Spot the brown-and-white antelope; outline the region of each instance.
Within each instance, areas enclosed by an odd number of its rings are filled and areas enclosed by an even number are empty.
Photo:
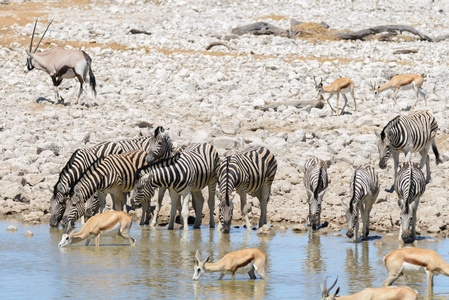
[[[357,167],[350,181],[350,191],[351,199],[349,205],[345,204],[346,208],[346,217],[348,226],[348,230],[346,234],[349,238],[353,238],[356,242],[358,239],[359,219],[359,211],[360,209],[363,224],[362,231],[362,238],[368,237],[369,231],[369,215],[373,205],[377,198],[379,191],[378,176],[373,167],[369,165],[362,165],[364,166]]]
[[[424,272],[427,274],[427,279],[428,291],[432,291],[434,283],[434,276],[441,274],[449,277],[449,264],[436,252],[432,250],[412,247],[407,247],[401,249],[395,250],[391,252],[384,257],[384,262],[388,272],[388,276],[381,286],[385,287],[389,286],[395,282],[399,277],[405,273]]]
[[[255,270],[263,279],[267,280],[268,278],[265,272],[265,268],[267,257],[265,253],[258,249],[254,248],[247,248],[226,254],[222,259],[214,263],[209,263],[210,256],[209,256],[201,262],[201,256],[199,251],[197,249],[194,261],[195,262],[193,280],[197,281],[202,274],[206,272],[219,272],[221,273],[218,280],[222,280],[225,274],[230,273],[233,281],[235,278],[235,273],[248,273],[251,279],[256,279]]]
[[[418,300],[418,294],[416,291],[404,286],[396,287],[372,288],[367,288],[355,294],[346,296],[338,296],[339,290],[339,286],[334,294],[330,294],[330,292],[335,285],[338,279],[333,284],[328,290],[326,287],[326,281],[324,282],[324,286],[325,287],[321,286],[322,292],[321,300],[371,300]]]
[[[416,232],[417,210],[420,198],[425,191],[426,187],[426,182],[423,173],[418,164],[408,162],[404,162],[400,167],[394,186],[395,186],[395,190],[398,196],[398,204],[401,210],[400,217],[401,225],[399,235],[399,240],[402,240],[406,243],[415,241],[416,237]]]
[[[382,92],[389,89],[397,89],[392,96],[392,98],[397,106],[396,97],[400,90],[405,90],[414,89],[416,96],[416,100],[411,109],[412,110],[416,104],[419,99],[419,94],[424,98],[426,107],[427,107],[427,102],[426,95],[421,88],[424,80],[421,75],[415,74],[403,74],[401,75],[397,75],[393,76],[391,80],[381,86],[377,86],[377,87],[373,84],[372,88],[375,96],[376,97]]]
[[[319,83],[316,80],[314,76],[315,87],[320,97],[324,93],[328,93],[330,94],[326,101],[329,105],[332,111],[338,115],[339,115],[339,97],[341,93],[345,101],[344,105],[341,111],[342,114],[348,102],[346,95],[349,92],[354,100],[355,110],[357,110],[356,100],[354,96],[354,83],[351,79],[347,78],[339,78],[335,80],[331,85],[327,86],[323,86],[322,79],[321,77]],[[337,97],[337,110],[335,111],[329,101],[336,93]]]
[[[81,94],[83,90],[83,85],[87,78],[88,73],[89,75],[89,79],[88,81],[96,97],[96,81],[91,66],[92,60],[88,54],[81,50],[68,50],[58,47],[48,50],[40,52],[37,52],[39,46],[53,20],[48,25],[40,40],[34,50],[32,52],[33,41],[37,20],[36,20],[33,31],[29,51],[26,51],[28,56],[26,66],[24,70],[25,72],[29,72],[35,68],[46,72],[52,79],[56,98],[55,103],[59,102],[64,103],[64,99],[59,96],[58,87],[64,78],[77,78],[80,83],[80,87],[76,103],[78,103]]]
[[[119,235],[130,242],[131,246],[135,246],[135,241],[129,234],[132,224],[132,217],[125,212],[119,211],[110,211],[91,217],[85,224],[79,232],[75,233],[75,227],[73,227],[71,231],[63,234],[62,238],[58,246],[62,248],[71,244],[86,240],[86,246],[88,246],[91,239],[95,237],[95,244],[98,248],[100,236],[114,236]]]
[[[327,188],[328,184],[328,179],[327,168],[325,162],[317,158],[313,158],[306,161],[304,167],[304,176],[303,181],[306,188],[308,198],[309,208],[309,225],[314,229],[319,229],[321,225],[320,219],[321,211],[321,206],[322,200]]]

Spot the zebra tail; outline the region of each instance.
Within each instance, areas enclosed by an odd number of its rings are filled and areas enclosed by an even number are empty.
[[[318,195],[323,189],[324,184],[322,178],[322,169],[321,167],[319,168],[318,179],[317,186],[314,192],[314,197],[317,201],[318,198]]]
[[[432,150],[435,155],[436,159],[436,163],[437,165],[442,162],[441,158],[440,157],[436,144],[435,140],[433,140],[432,145]]]

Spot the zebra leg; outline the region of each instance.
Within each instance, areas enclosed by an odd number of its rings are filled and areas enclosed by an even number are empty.
[[[209,192],[208,205],[210,216],[210,220],[209,222],[210,228],[215,228],[214,212],[215,204],[215,195],[216,185],[216,181],[208,184],[210,185],[208,186]]]
[[[394,182],[396,181],[398,168],[399,162],[399,152],[393,151],[392,150],[392,154],[394,165],[394,180],[393,184],[390,189],[389,192],[393,192],[394,190]]]
[[[142,207],[142,214],[140,222],[140,225],[145,225],[149,219],[149,208],[150,204],[149,201],[142,201],[141,205]]]
[[[421,156],[420,164],[420,168],[423,169],[424,165],[426,165],[426,183],[429,183],[431,179],[430,164],[430,159],[428,153],[430,145],[430,143],[427,147],[419,152]]]
[[[269,200],[271,186],[268,186],[266,182],[259,190],[255,193],[259,200],[261,212],[261,214],[259,222],[259,227],[261,227],[266,224],[267,224],[267,204]]]
[[[412,236],[413,240],[416,240],[416,225],[417,217],[416,219],[417,214],[417,210],[419,202],[419,198],[415,200],[418,203],[414,206],[413,210],[413,214],[412,231]]]
[[[98,192],[98,196],[100,204],[100,208],[99,213],[103,213],[105,210],[106,202],[106,198],[107,194],[100,192]]]
[[[169,230],[173,230],[174,226],[174,222],[176,214],[178,202],[179,202],[179,196],[174,190],[170,189],[169,192],[171,200],[171,204],[170,217],[168,228]]]
[[[163,199],[164,194],[167,189],[168,188],[162,187],[160,187],[158,191],[158,199],[156,204],[155,209],[153,213],[153,218],[151,222],[151,226],[153,227],[156,225],[159,212],[160,212],[160,210]],[[175,204],[175,208],[176,210],[176,206]],[[176,211],[175,212],[176,214]]]
[[[248,213],[247,202],[247,198],[246,200],[247,195],[245,191],[238,193],[240,197],[241,203],[241,213],[243,214],[247,230],[251,230],[251,224],[249,220]]]
[[[183,219],[183,228],[186,232],[187,231],[189,230],[188,225],[189,207],[189,202],[190,188],[187,188],[183,195],[182,196],[182,200],[181,204],[182,206],[181,215]]]
[[[194,202],[193,199],[195,199],[195,204],[194,208],[195,212],[195,216],[194,229],[197,229],[201,227],[202,219],[202,214],[204,203],[204,198],[201,192],[201,191],[197,192],[192,192],[192,203]]]

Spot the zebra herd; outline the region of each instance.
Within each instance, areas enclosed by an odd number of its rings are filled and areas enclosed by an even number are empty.
[[[401,210],[400,215],[401,226],[399,236],[404,242],[413,242],[416,238],[416,218],[419,199],[425,191],[426,183],[430,182],[430,162],[428,152],[431,146],[436,158],[437,165],[441,162],[435,140],[438,125],[434,117],[428,111],[419,111],[406,116],[400,115],[391,120],[383,129],[381,133],[375,132],[378,137],[378,147],[380,159],[379,166],[382,170],[386,168],[388,159],[392,154],[394,161],[394,181],[393,188],[398,196],[398,204]],[[379,191],[379,185],[378,176],[373,166],[365,165],[356,168],[350,182],[350,204],[343,202],[346,208],[346,215],[348,230],[346,235],[356,241],[358,240],[359,219],[359,210],[361,215],[363,224],[362,233],[362,238],[366,238],[369,233],[369,216],[371,209],[377,198]],[[321,204],[328,182],[326,163],[321,160],[315,158],[306,161],[304,169],[304,184],[307,190],[309,206],[309,223],[313,229],[319,229],[320,223]],[[421,161],[420,165],[411,162],[411,157],[414,152],[419,152],[421,156]],[[399,152],[404,152],[407,161],[400,165],[399,172],[397,170],[399,163]],[[422,169],[426,163],[427,177],[425,180]]]
[[[195,214],[194,228],[200,228],[204,199],[201,190],[208,187],[209,224],[211,228],[215,227],[214,212],[216,193],[220,200],[218,230],[230,233],[234,206],[233,201],[235,194],[240,194],[241,210],[247,229],[251,228],[246,200],[247,193],[258,198],[261,212],[259,227],[267,223],[267,209],[271,188],[277,169],[277,164],[274,154],[264,147],[254,147],[227,157],[221,161],[213,145],[207,143],[191,144],[181,148],[174,148],[168,134],[162,127],[158,127],[151,136],[116,142],[105,142],[91,148],[75,151],[59,175],[51,201],[51,226],[58,226],[61,220],[66,232],[73,230],[76,221],[85,214],[87,205],[92,210],[104,211],[106,195],[110,194],[114,202],[114,210],[122,210],[131,191],[131,204],[135,207],[142,206],[141,225],[149,223],[150,201],[159,187],[158,199],[151,224],[155,226],[164,194],[168,188],[171,202],[169,229],[174,229],[174,216],[179,211],[184,229],[188,230],[189,198],[191,194]],[[438,126],[433,116],[428,111],[420,111],[406,116],[398,116],[390,121],[377,136],[380,159],[379,168],[385,168],[390,154],[394,159],[395,180],[393,185],[399,198],[401,226],[400,237],[406,242],[416,239],[416,212],[420,197],[425,191],[426,180],[421,169],[427,164],[427,183],[430,179],[430,173],[428,152],[431,145],[436,157],[437,164],[441,162],[435,141]],[[350,204],[345,204],[348,229],[347,236],[359,241],[359,211],[362,219],[362,239],[369,235],[369,214],[379,192],[378,176],[373,166],[365,165],[356,168],[350,182]],[[326,163],[318,158],[306,160],[304,168],[304,184],[308,195],[309,211],[309,225],[314,229],[319,229],[322,200],[329,182]],[[421,165],[410,163],[412,152],[419,152],[421,156]],[[400,152],[404,152],[408,160],[397,169]],[[92,197],[98,192],[98,198]]]

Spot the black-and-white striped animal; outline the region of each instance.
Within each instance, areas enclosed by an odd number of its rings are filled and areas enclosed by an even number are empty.
[[[29,72],[35,68],[44,71],[49,74],[52,80],[56,97],[55,101],[64,103],[64,99],[59,96],[58,87],[64,78],[77,78],[80,83],[80,87],[77,99],[77,103],[83,90],[83,85],[89,74],[89,79],[88,81],[96,97],[96,80],[91,68],[92,60],[88,54],[81,50],[68,50],[58,47],[45,51],[37,52],[39,46],[53,20],[48,25],[45,31],[33,52],[32,49],[33,39],[37,23],[36,19],[31,39],[29,51],[27,51],[27,62],[24,71]]]
[[[86,149],[77,149],[72,155],[60,173],[58,180],[52,190],[52,197],[50,200],[51,210],[50,227],[58,227],[65,210],[70,191],[81,176],[89,167],[93,163],[100,158],[103,158],[111,154],[121,153],[121,150],[116,143],[110,142],[105,142]],[[106,195],[100,193],[99,197],[105,199]]]
[[[181,152],[166,161],[160,161],[146,166],[140,169],[137,176],[141,178],[132,194],[135,203],[149,202],[154,193],[155,189],[161,187],[170,189],[170,195],[172,204],[168,229],[173,229],[174,225],[174,219],[177,207],[182,196],[181,207],[181,214],[183,221],[184,230],[188,230],[188,224],[189,204],[188,197],[191,193],[195,201],[194,207],[196,216],[194,226],[194,228],[199,228],[201,224],[201,218],[204,201],[201,191],[207,186],[209,194],[208,203],[210,214],[210,220],[209,224],[211,228],[215,227],[214,215],[215,199],[215,193],[217,178],[217,173],[220,161],[218,154],[213,146],[207,143],[193,144],[188,146]],[[153,220],[155,224],[159,210],[155,210]]]
[[[86,201],[98,191],[111,194],[114,202],[114,211],[121,211],[126,201],[126,194],[134,189],[136,181],[136,171],[147,164],[145,159],[147,152],[140,150],[134,151],[122,154],[112,154],[105,158],[100,158],[87,169],[73,188],[70,193],[73,195],[68,203],[63,222],[66,224],[65,229],[67,232],[73,227],[75,222],[84,214],[85,210],[84,206]]]
[[[441,162],[435,140],[436,134],[438,129],[438,125],[435,119],[429,111],[419,111],[406,116],[400,115],[391,120],[383,129],[381,133],[375,131],[376,136],[379,137],[378,143],[378,147],[380,159],[379,166],[382,169],[386,169],[388,160],[391,154],[394,160],[394,178],[397,179],[397,171],[399,163],[399,153],[404,152],[407,161],[411,162],[412,153],[419,152],[421,156],[420,167],[422,168],[426,163],[427,175],[427,182],[431,180],[430,169],[430,160],[428,154],[431,145],[436,158],[437,165]]]
[[[416,226],[417,210],[420,198],[425,191],[426,185],[424,174],[417,163],[404,162],[406,163],[401,164],[395,183],[395,190],[398,196],[398,204],[401,210],[400,216],[401,226],[399,236],[399,240],[403,240],[405,242],[413,242],[416,238]]]
[[[309,207],[309,225],[314,229],[319,229],[321,225],[320,218],[321,212],[321,208],[322,200],[328,185],[328,179],[327,168],[325,162],[317,158],[313,158],[306,161],[304,167],[304,176],[303,181],[307,192]]]
[[[345,203],[346,209],[346,215],[348,230],[346,234],[349,238],[353,238],[355,242],[358,240],[359,220],[359,210],[362,218],[362,238],[368,237],[369,231],[369,215],[373,205],[378,197],[379,189],[378,176],[374,168],[370,165],[364,165],[356,168],[350,182],[350,200],[349,205]]]
[[[229,156],[221,163],[218,175],[218,181],[220,194],[219,215],[219,226],[218,230],[228,233],[230,232],[233,213],[233,200],[236,193],[239,194],[241,202],[241,211],[244,216],[247,229],[251,230],[251,224],[249,220],[246,200],[247,194],[257,197],[260,203],[261,214],[259,222],[259,228],[267,223],[267,204],[270,198],[271,188],[277,169],[277,163],[275,157],[267,148],[261,147],[254,147],[230,156]]]
[[[50,201],[51,207],[51,211],[50,226],[54,227],[58,227],[64,213],[69,196],[69,192],[89,166],[100,158],[104,158],[111,154],[118,154],[136,150],[143,150],[147,152],[146,160],[150,162],[153,160],[164,159],[172,155],[172,144],[168,134],[163,127],[159,126],[155,130],[153,135],[127,140],[123,140],[116,143],[112,142],[105,142],[86,149],[79,149],[75,151],[60,173],[57,182],[52,190],[53,195]],[[106,193],[98,193],[100,203],[105,203]],[[105,208],[102,206],[101,211]]]

